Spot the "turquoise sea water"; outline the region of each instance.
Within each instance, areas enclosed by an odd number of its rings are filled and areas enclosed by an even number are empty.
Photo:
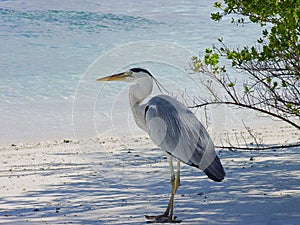
[[[165,46],[180,46],[197,55],[217,41],[218,37],[222,36],[229,45],[237,47],[244,44],[253,44],[259,33],[259,28],[249,24],[243,27],[236,27],[230,23],[230,17],[219,24],[210,20],[210,14],[213,10],[213,1],[159,1],[143,2],[134,0],[118,1],[41,1],[37,0],[25,1],[19,1],[1,0],[0,5],[0,110],[0,143],[11,143],[19,141],[37,140],[69,137],[73,136],[74,119],[73,104],[80,84],[84,83],[85,73],[91,64],[98,58],[116,49],[123,49],[119,46],[129,45],[133,46],[146,40],[155,43],[165,43]],[[97,132],[108,129],[112,112],[110,104],[121,94],[126,94],[126,86],[106,86],[104,91],[99,92],[97,84],[89,83],[100,76],[105,75],[105,71],[116,71],[129,65],[121,62],[119,68],[112,68],[119,59],[119,53],[110,61],[106,61],[105,68],[97,70],[93,73],[85,88],[98,92],[97,99],[91,99],[95,104],[95,114],[98,119]],[[152,73],[161,77],[167,76],[171,73],[180,75],[179,71],[162,62],[145,62],[138,65],[150,68]],[[197,89],[193,90],[192,83],[180,78],[172,80],[182,88],[197,93]],[[76,114],[84,115],[88,109],[83,105],[76,108]],[[85,135],[84,120],[77,123],[82,127],[82,136],[95,135],[87,130]],[[166,52],[157,50],[155,54],[163,55],[166,59],[172,57]],[[140,55],[148,55],[140,48],[136,48]],[[126,52],[126,56],[129,60],[132,53]],[[87,94],[87,102],[91,100]],[[180,58],[180,53],[174,58]],[[168,81],[173,77],[166,77]]]

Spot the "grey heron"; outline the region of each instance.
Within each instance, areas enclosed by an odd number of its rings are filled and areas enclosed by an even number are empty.
[[[170,169],[172,187],[170,200],[166,210],[162,215],[156,216],[146,216],[146,218],[155,222],[180,222],[174,215],[174,198],[177,190],[180,184],[180,162],[184,163],[202,170],[211,179],[217,182],[221,182],[225,176],[225,172],[218,156],[215,151],[214,145],[207,131],[197,118],[187,107],[171,96],[161,94],[151,98],[147,103],[142,102],[151,94],[153,87],[153,80],[158,84],[158,82],[148,70],[140,68],[133,68],[128,71],[113,75],[100,78],[96,81],[124,81],[134,83],[130,86],[129,95],[130,106],[132,110],[136,124],[143,130],[147,132],[154,143],[167,153]],[[177,159],[177,170],[175,175],[172,158]]]

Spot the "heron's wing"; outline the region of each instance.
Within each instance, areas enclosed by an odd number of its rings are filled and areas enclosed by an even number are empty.
[[[187,164],[203,170],[208,176],[210,178],[216,181],[220,181],[224,178],[225,173],[221,163],[214,149],[213,143],[209,135],[204,127],[196,117],[189,109],[172,97],[164,95],[159,95],[149,100],[149,101],[146,105],[145,112],[146,128],[152,141],[164,150],[181,161]]]

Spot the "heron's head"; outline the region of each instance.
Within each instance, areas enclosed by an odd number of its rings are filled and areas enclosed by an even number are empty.
[[[143,92],[145,92],[145,95],[149,95],[152,91],[153,85],[153,80],[162,94],[162,90],[165,90],[168,94],[168,91],[162,86],[158,80],[153,77],[151,73],[147,70],[142,68],[132,68],[128,70],[128,71],[108,76],[97,79],[97,81],[119,81],[132,82],[136,84],[131,86],[132,90],[137,88],[139,89],[143,89]]]
[[[132,68],[128,70],[128,71],[112,75],[97,79],[97,81],[118,81],[133,82],[143,78],[153,78],[153,77],[150,72],[145,69],[141,68]]]

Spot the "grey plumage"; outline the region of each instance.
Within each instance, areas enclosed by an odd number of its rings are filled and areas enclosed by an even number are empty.
[[[191,111],[181,103],[172,97],[165,95],[158,95],[158,96],[151,98],[146,105],[145,110],[145,117],[146,127],[149,134],[154,143],[173,156],[183,162],[189,165],[203,170],[209,178],[215,181],[222,181],[225,176],[225,172],[221,163],[217,155],[216,155],[213,143],[205,128]]]

